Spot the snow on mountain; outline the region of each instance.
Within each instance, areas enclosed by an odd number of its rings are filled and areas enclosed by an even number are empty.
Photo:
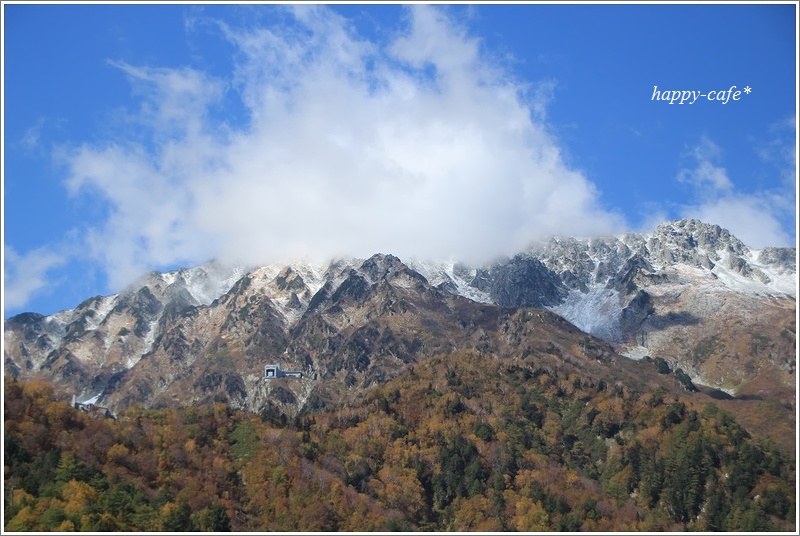
[[[601,338],[612,341],[618,340],[621,336],[620,319],[622,312],[620,293],[613,289],[594,287],[585,292],[571,291],[565,301],[558,305],[547,308],[552,311],[567,319],[584,332],[590,333]]]
[[[794,385],[794,323],[797,281],[795,248],[752,249],[721,227],[694,220],[680,220],[662,223],[652,233],[584,238],[558,237],[534,245],[515,257],[476,268],[450,263],[417,262],[412,265],[439,288],[470,298],[512,307],[525,306],[542,307],[564,317],[582,330],[615,344],[619,352],[636,360],[652,354],[667,359],[674,368],[682,368],[693,380],[732,393],[761,377],[778,378],[787,385]]]
[[[229,266],[216,261],[212,261],[198,267],[190,268],[183,268],[162,274],[158,274],[167,286],[167,288],[175,286],[185,289],[199,305],[208,305],[232,288],[235,283],[244,275],[246,269],[240,266]]]
[[[272,303],[282,315],[286,325],[293,325],[299,320],[311,299],[325,283],[326,267],[323,265],[300,261],[296,261],[286,265],[273,264],[257,268],[247,273],[253,292],[260,293]]]
[[[583,331],[619,345],[619,350],[636,359],[654,352],[673,352],[696,377],[713,376],[718,385],[724,386],[724,366],[715,377],[696,356],[713,361],[722,350],[706,355],[690,341],[707,336],[708,325],[720,330],[727,324],[753,325],[747,318],[783,323],[781,310],[794,306],[797,285],[795,248],[751,249],[722,228],[693,220],[681,220],[660,224],[652,233],[584,238],[555,237],[513,257],[473,267],[453,260],[406,260],[406,266],[425,277],[432,286],[479,303],[494,303],[506,307],[543,307],[567,319]],[[231,295],[227,309],[266,307],[285,330],[294,327],[314,304],[326,299],[356,272],[370,286],[378,273],[358,259],[339,259],[326,264],[296,261],[251,269],[214,262],[164,273],[150,272],[117,295],[90,298],[75,308],[46,317],[30,313],[9,320],[5,332],[7,366],[15,370],[40,370],[61,355],[73,369],[100,367],[107,376],[132,368],[158,345],[159,339],[173,322],[187,315],[221,315],[213,304]],[[793,371],[793,360],[772,348],[766,356],[787,371]],[[748,332],[741,330],[740,345],[764,346]],[[787,337],[793,337],[793,326],[780,324]],[[196,334],[204,342],[214,334]],[[402,277],[393,284],[403,285]],[[704,318],[705,327],[696,321]]]
[[[597,296],[589,290],[608,286],[612,277],[619,274],[624,264],[637,257],[646,263],[646,271],[664,273],[704,280],[708,284],[736,292],[767,296],[796,297],[797,275],[793,259],[796,254],[794,248],[768,248],[764,250],[752,250],[718,226],[704,224],[695,220],[682,220],[662,224],[653,233],[645,234],[630,233],[616,237],[581,239],[554,239],[544,245],[534,248],[529,252],[562,277],[568,286],[585,294],[588,302],[597,302]]]
[[[432,286],[457,294],[480,303],[491,303],[491,298],[489,294],[473,285],[476,278],[478,270],[453,260],[439,261],[413,259],[407,262],[410,268],[418,272],[426,278]]]

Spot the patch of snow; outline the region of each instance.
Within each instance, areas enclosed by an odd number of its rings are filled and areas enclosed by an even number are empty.
[[[281,306],[280,311],[283,315],[287,326],[292,327],[301,319],[306,309],[294,309],[282,307]]]
[[[46,318],[47,321],[52,321],[65,324],[69,322],[74,312],[74,309],[70,309],[66,310],[63,310],[48,316]]]
[[[55,348],[61,344],[66,333],[65,327],[71,319],[62,312],[46,317],[43,323],[44,330],[51,342],[51,348]],[[72,312],[72,310],[67,312]]]
[[[645,357],[650,355],[649,351],[646,347],[640,346],[633,346],[635,347],[630,347],[621,352],[621,355],[637,361],[641,360]]]
[[[144,339],[141,352],[137,354],[135,353],[130,354],[127,359],[125,365],[128,370],[139,362],[144,354],[146,354],[152,350],[157,335],[158,319],[152,320],[149,325],[149,329]]]
[[[109,350],[115,341],[119,340],[124,343],[125,338],[124,336],[118,337],[118,336],[106,333],[104,340],[104,353],[108,353]]]
[[[796,298],[798,276],[797,272],[771,264],[765,264],[758,261],[761,250],[752,250],[746,259],[751,266],[761,271],[769,277],[770,282],[764,285],[773,292]]]
[[[392,280],[392,285],[398,288],[401,288],[406,290],[410,290],[414,288],[414,282],[411,278],[404,276],[400,276],[402,277],[397,277]]]
[[[459,275],[455,273],[456,262],[452,260],[440,261],[422,261],[414,259],[407,263],[409,267],[424,276],[428,281],[430,285],[435,287],[444,283],[453,283],[456,287],[456,293],[461,296],[479,303],[492,303],[491,299],[488,293],[482,291],[470,285],[471,281],[477,273],[474,268],[467,269],[471,277],[469,282]]]
[[[697,373],[694,371],[685,371],[689,373],[691,381],[696,385],[708,387],[721,391],[732,397],[736,397],[736,389],[723,386],[722,380],[712,381],[705,379],[702,375]]]
[[[161,274],[161,279],[165,282],[167,286],[171,285],[178,279],[178,275],[180,270],[176,271],[168,272]]]
[[[298,260],[287,264],[273,264],[260,267],[253,270],[248,274],[252,279],[250,287],[251,291],[261,291],[272,303],[283,318],[287,326],[292,326],[300,320],[305,312],[308,304],[305,303],[306,297],[315,295],[326,283],[326,274],[331,264],[323,264],[302,260]],[[291,269],[302,279],[308,293],[304,290],[290,291],[280,290],[274,280],[287,268]],[[292,295],[296,292],[301,302],[301,307],[290,306]],[[343,274],[333,281],[337,285],[341,283],[349,270],[343,270]],[[356,261],[346,261],[344,266],[352,266]]]
[[[488,304],[493,302],[489,294],[471,286],[463,282],[463,280],[457,279],[455,281],[459,295],[476,302]]]
[[[46,316],[45,322],[48,327],[48,332],[54,334],[58,332],[64,332],[64,328],[68,325],[75,319],[76,313],[75,309],[69,309],[67,310],[61,311],[47,317]]]
[[[445,277],[445,275],[450,275],[453,271],[454,261],[420,261],[415,259],[406,263],[409,267],[424,276],[432,286],[436,286],[447,281],[453,277]]]
[[[363,259],[351,258],[353,259],[339,259],[333,262],[329,265],[329,269],[335,266],[338,271],[334,276],[329,278],[329,281],[333,289],[337,288],[349,277],[350,271],[359,267],[366,261]],[[368,275],[363,272],[358,272],[363,276],[368,279]]]
[[[97,403],[103,394],[102,391],[84,400],[81,400],[81,398],[76,398],[79,403],[88,405]]]
[[[583,331],[604,339],[612,341],[619,339],[619,326],[622,309],[618,292],[612,289],[593,287],[586,293],[574,290],[570,292],[566,300],[557,306],[548,307],[549,310],[565,318]]]
[[[227,267],[216,263],[209,263],[200,267],[180,271],[187,290],[196,301],[203,305],[209,305],[216,299],[228,292],[245,274],[244,268],[240,266]]]
[[[274,292],[271,292],[267,295],[282,316],[287,326],[293,326],[300,320],[306,309],[306,307],[296,308],[290,307],[289,303],[291,299],[291,294],[282,294]]]
[[[327,266],[324,266],[307,262],[300,262],[291,264],[291,268],[301,276],[305,284],[313,296],[321,289],[325,282],[325,277],[324,277]]]
[[[141,359],[145,352],[143,352],[143,353],[139,355],[133,354],[129,355],[126,360],[125,365],[126,369],[130,369],[134,367]]]
[[[765,283],[753,277],[747,277],[728,268],[730,252],[718,262],[711,271],[726,288],[739,292],[754,295],[778,295],[796,297],[796,273],[779,273],[771,266],[757,263],[753,259],[752,251],[747,260],[751,268],[755,268],[766,274],[770,281]]]
[[[100,298],[98,304],[94,310],[95,314],[92,316],[86,316],[87,330],[96,330],[99,326],[104,321],[115,305],[118,297],[114,295]]]

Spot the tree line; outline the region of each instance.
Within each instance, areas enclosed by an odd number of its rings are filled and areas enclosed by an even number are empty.
[[[288,415],[279,405],[268,405],[260,415],[237,411],[222,402],[206,407],[151,409],[130,407],[113,420],[78,411],[55,397],[47,383],[5,380],[4,444],[5,531],[386,531],[390,530],[449,531],[789,531],[795,528],[795,462],[768,440],[752,437],[731,415],[710,403],[700,408],[661,389],[640,393],[600,380],[538,366],[535,355],[493,362],[470,352],[435,356],[397,379],[374,388],[331,410]]]

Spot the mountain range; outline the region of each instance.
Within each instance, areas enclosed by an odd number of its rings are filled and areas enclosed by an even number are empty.
[[[428,358],[468,350],[492,367],[497,359],[537,353],[545,366],[572,369],[588,377],[649,388],[657,384],[712,398],[733,411],[746,426],[794,436],[796,341],[796,250],[792,248],[750,248],[721,227],[694,220],[664,222],[651,233],[587,238],[554,237],[513,256],[478,266],[452,261],[402,260],[384,253],[366,259],[340,258],[324,265],[301,262],[254,267],[229,267],[215,261],[166,273],[150,272],[118,294],[90,298],[73,309],[46,316],[28,312],[6,319],[4,327],[5,375],[22,380],[47,380],[64,396],[121,411],[133,405],[157,408],[228,402],[232,407],[258,412],[275,411],[292,414],[337,406],[370,388],[423,365]],[[264,380],[264,367],[269,364],[303,372],[303,378]]]

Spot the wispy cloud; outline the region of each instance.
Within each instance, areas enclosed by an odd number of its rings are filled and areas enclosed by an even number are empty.
[[[3,296],[4,310],[11,310],[25,305],[37,293],[47,292],[47,288],[51,282],[48,276],[48,271],[66,262],[66,257],[43,248],[31,251],[21,255],[11,246],[4,244],[3,252],[4,274],[4,292]]]
[[[27,151],[34,151],[38,149],[40,144],[41,132],[44,125],[44,120],[40,117],[35,124],[26,129],[22,137],[19,141],[20,146]]]
[[[765,196],[749,196],[732,194],[717,198],[706,203],[685,207],[683,216],[696,218],[706,222],[717,224],[727,229],[746,244],[752,247],[759,248],[767,246],[793,246],[793,240],[785,231],[775,212],[775,199]]]
[[[705,136],[687,154],[694,162],[694,166],[680,170],[677,176],[677,181],[689,184],[693,187],[694,199],[680,208],[681,216],[695,218],[724,227],[748,245],[757,248],[768,246],[788,246],[794,244],[794,237],[789,235],[786,230],[787,215],[795,211],[795,199],[794,180],[791,184],[784,178],[780,188],[750,193],[743,193],[737,190],[726,169],[720,163],[724,156],[721,150],[712,140]],[[785,158],[786,152],[780,153]]]
[[[778,171],[785,186],[795,186],[797,178],[797,150],[795,134],[797,126],[795,115],[775,122],[769,126],[770,136],[768,140],[755,142],[757,153],[762,160],[772,166]]]
[[[714,164],[721,158],[721,150],[709,137],[703,136],[698,145],[692,148],[687,154],[695,160],[695,167],[681,169],[677,178],[679,182],[688,183],[703,192],[714,194],[731,191],[733,187],[725,169]]]
[[[585,175],[566,166],[554,137],[537,121],[553,83],[545,80],[537,97],[526,98],[526,86],[484,52],[481,42],[439,8],[418,5],[409,9],[408,25],[383,44],[356,35],[349,22],[322,6],[302,6],[290,9],[284,21],[242,28],[211,21],[236,48],[236,62],[227,79],[195,69],[115,64],[130,78],[141,106],[128,112],[138,135],[75,147],[68,152],[69,185],[75,196],[91,189],[109,203],[108,218],[86,235],[93,255],[104,264],[116,288],[147,267],[202,261],[213,256],[241,262],[263,262],[294,256],[368,255],[382,250],[406,257],[454,256],[477,261],[519,249],[535,239],[555,233],[586,235],[623,230],[623,217],[600,206],[597,189]],[[235,125],[214,111],[234,92],[245,109],[246,120]],[[192,23],[192,32],[213,25]]]

